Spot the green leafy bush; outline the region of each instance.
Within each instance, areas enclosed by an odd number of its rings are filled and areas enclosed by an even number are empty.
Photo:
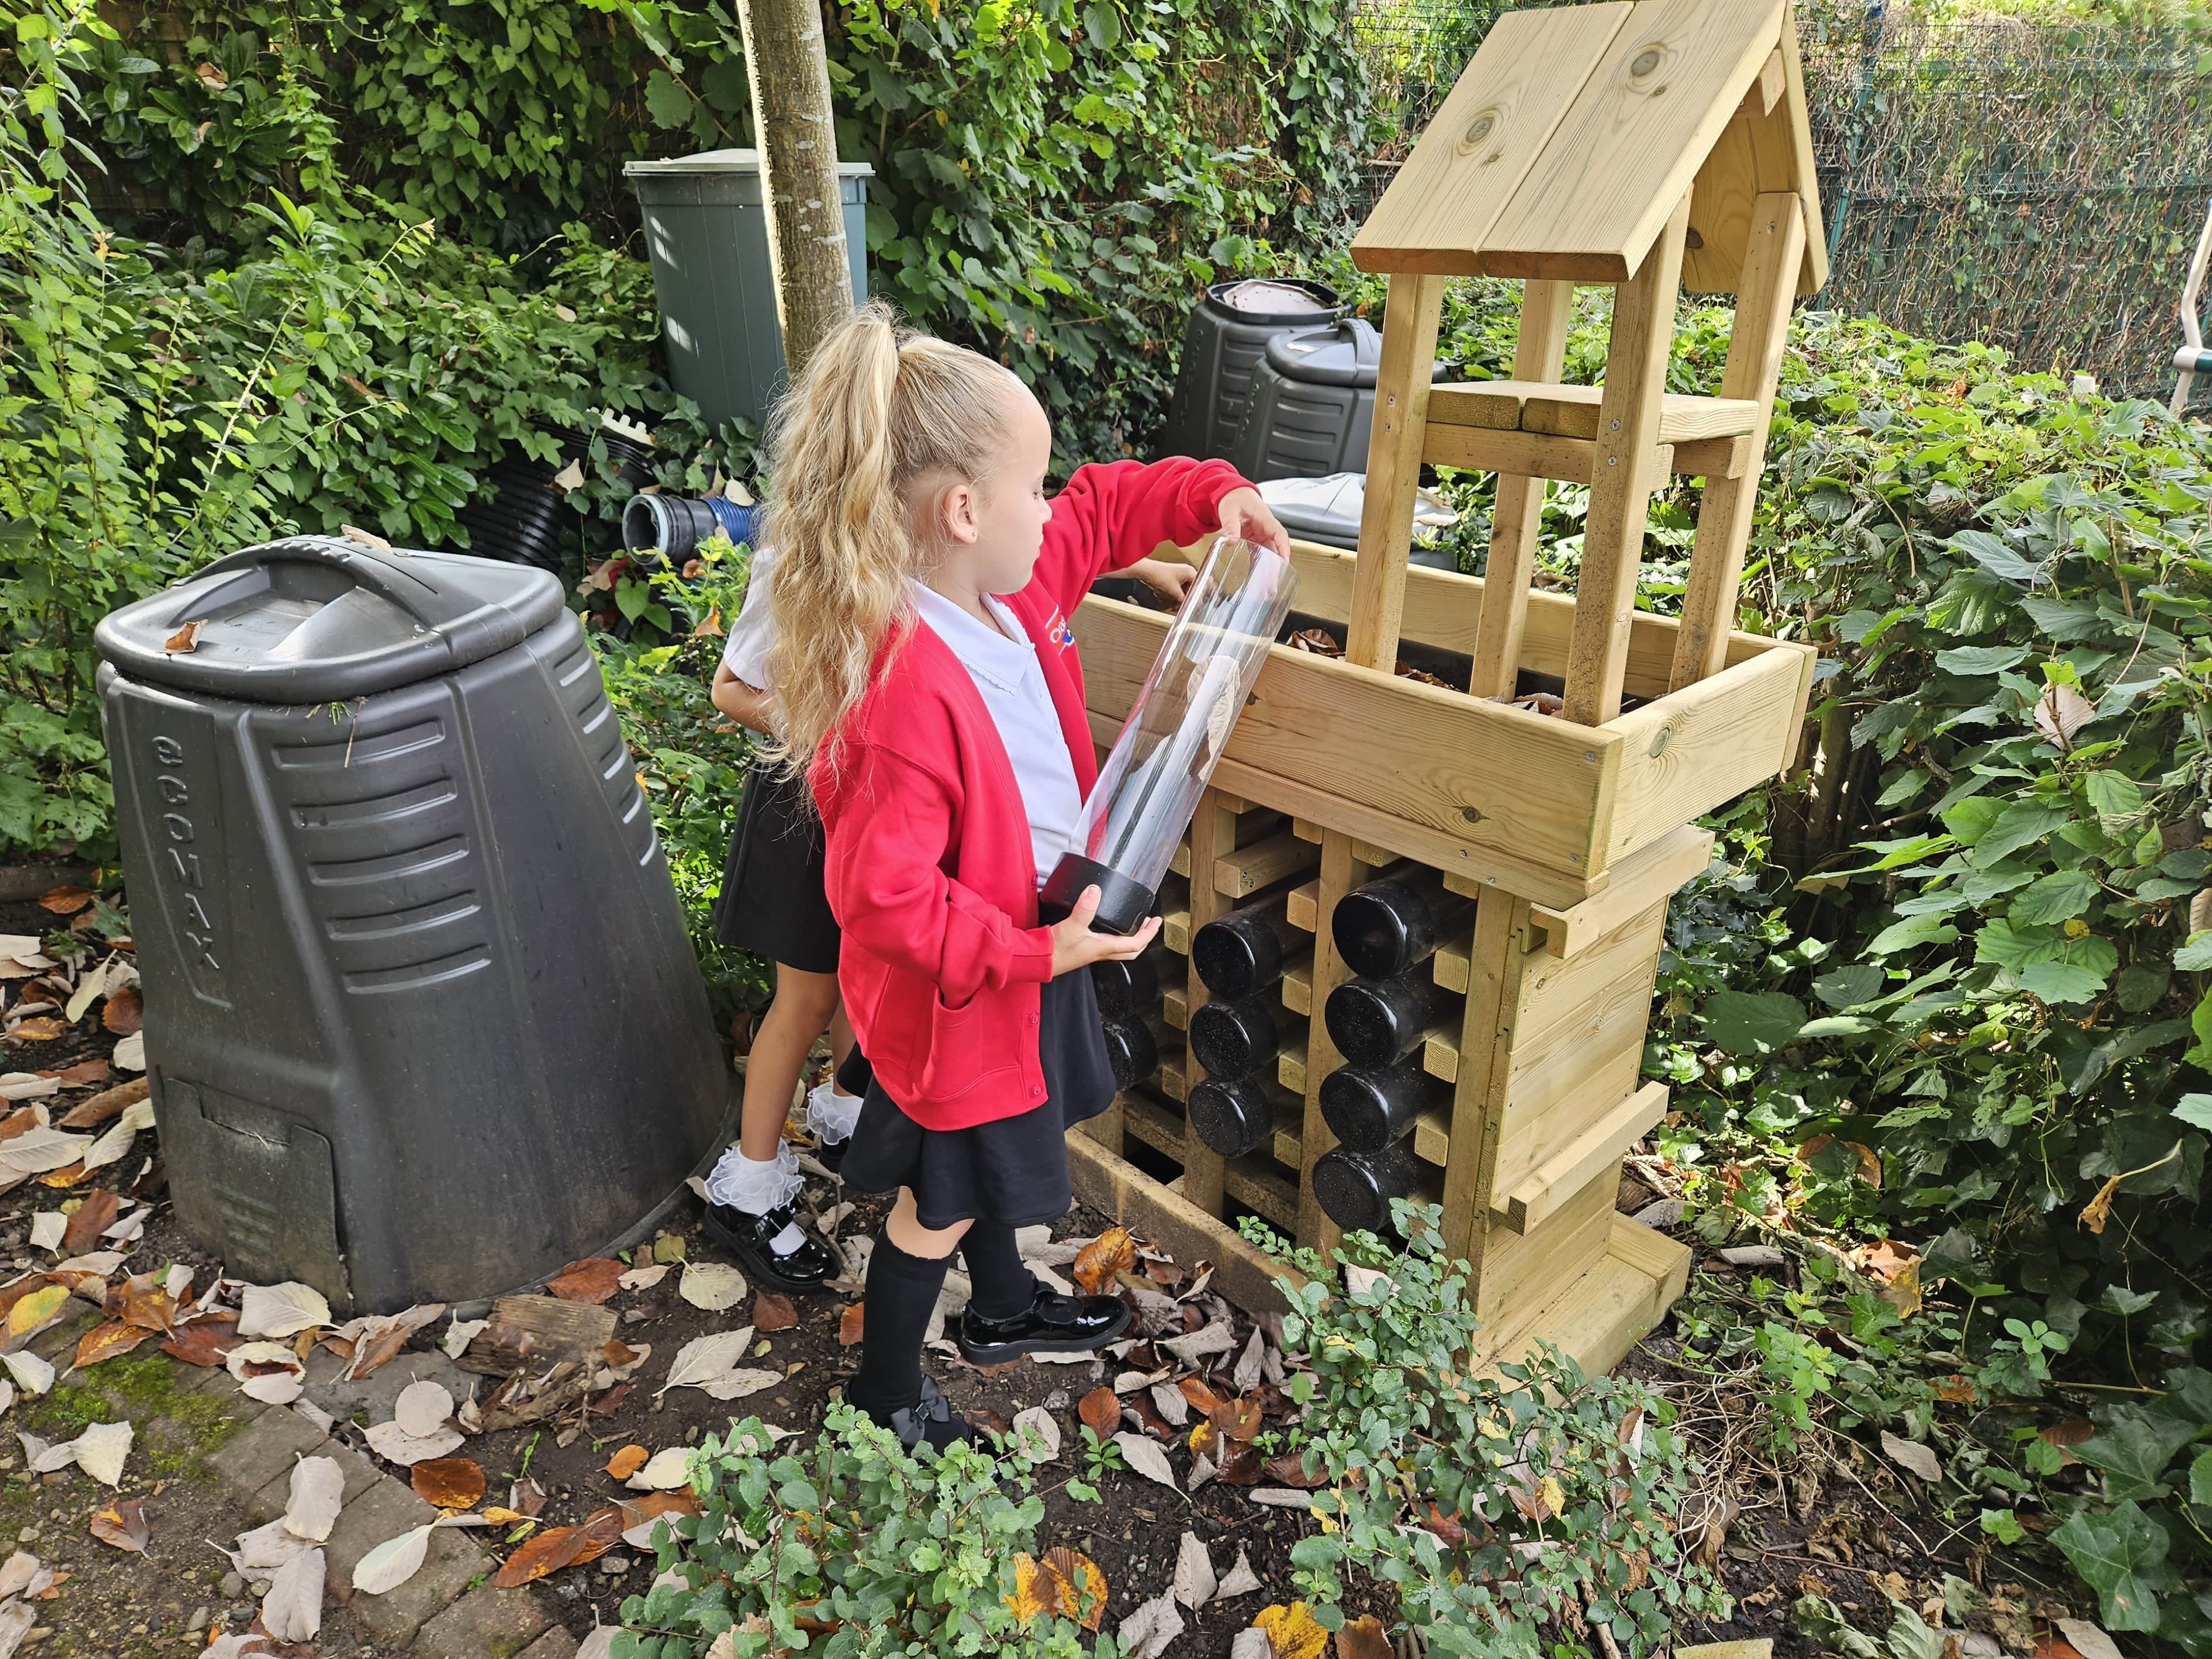
[[[1678,1620],[1727,1614],[1729,1598],[1710,1573],[1686,1560],[1674,1537],[1674,1519],[1697,1469],[1674,1430],[1672,1404],[1632,1380],[1588,1377],[1555,1349],[1488,1376],[1467,1368],[1479,1325],[1465,1297],[1466,1264],[1445,1261],[1437,1241],[1440,1211],[1395,1200],[1393,1215],[1411,1243],[1401,1252],[1369,1234],[1352,1234],[1332,1257],[1287,1247],[1263,1225],[1247,1220],[1246,1232],[1301,1275],[1276,1281],[1291,1304],[1282,1337],[1311,1367],[1294,1373],[1291,1395],[1304,1409],[1288,1443],[1330,1482],[1316,1505],[1328,1518],[1291,1551],[1299,1588],[1326,1628],[1339,1626],[1345,1566],[1398,1586],[1404,1621],[1425,1632],[1431,1652],[1497,1658],[1547,1653],[1545,1627],[1563,1634],[1601,1623],[1625,1654],[1643,1654],[1665,1640]]]
[[[1024,1446],[996,1456],[976,1446],[957,1445],[941,1455],[903,1452],[894,1436],[847,1405],[834,1405],[811,1446],[777,1454],[770,1443],[777,1433],[750,1417],[704,1439],[691,1464],[701,1516],[675,1520],[655,1552],[659,1583],[647,1595],[624,1600],[615,1659],[696,1659],[725,1636],[733,1659],[802,1649],[833,1659],[890,1655],[970,1655],[988,1648],[1046,1659],[1117,1659],[1119,1648],[1110,1634],[1085,1641],[1078,1620],[1042,1611],[1024,1620],[1017,1611],[1020,1558],[1035,1555],[1045,1506],[1032,1487],[1036,1461]]]

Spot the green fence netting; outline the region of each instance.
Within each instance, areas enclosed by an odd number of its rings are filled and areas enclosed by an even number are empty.
[[[1983,339],[2006,347],[2022,367],[2089,373],[2107,392],[2166,398],[2174,385],[2171,357],[2180,339],[2175,308],[2190,250],[2212,196],[2212,39],[2160,28],[2029,24],[2008,18],[1935,22],[1900,9],[1800,9],[1801,47],[1831,257],[1831,280],[1810,304],[1868,315],[1937,339]],[[1378,194],[1504,5],[1485,0],[1368,0],[1355,23],[1389,134],[1370,165],[1370,191]]]

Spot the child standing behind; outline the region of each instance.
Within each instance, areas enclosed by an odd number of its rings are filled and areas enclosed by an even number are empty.
[[[974,1293],[952,1335],[969,1362],[988,1365],[1038,1351],[1095,1350],[1121,1335],[1128,1314],[1117,1297],[1060,1295],[1042,1287],[1019,1259],[1015,1228],[1058,1218],[1073,1205],[1063,1135],[1111,1103],[1112,1082],[1087,965],[1140,953],[1159,927],[1157,917],[1128,939],[1091,933],[1095,889],[1065,918],[1040,915],[1038,889],[1073,838],[1097,766],[1069,616],[1100,574],[1131,566],[1164,539],[1186,544],[1215,526],[1287,550],[1287,538],[1252,487],[1223,463],[1182,460],[1081,467],[1055,500],[1044,495],[1052,428],[1038,402],[1009,370],[976,354],[896,328],[888,310],[867,306],[819,347],[786,406],[777,439],[771,522],[780,548],[771,657],[787,763],[805,768],[827,835],[826,890],[843,935],[838,980],[859,1045],[840,1080],[865,1097],[842,1174],[859,1190],[898,1194],[868,1264],[861,1361],[848,1397],[909,1445],[945,1446],[968,1433],[920,1365],[923,1336],[956,1247],[966,1260]]]

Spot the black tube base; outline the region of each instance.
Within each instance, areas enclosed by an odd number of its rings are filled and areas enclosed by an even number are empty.
[[[1192,1014],[1188,1032],[1192,1055],[1210,1076],[1239,1078],[1252,1073],[1276,1054],[1286,1017],[1279,999],[1264,992],[1234,1002],[1209,1002]]]
[[[1207,1147],[1224,1158],[1239,1158],[1266,1146],[1273,1139],[1273,1107],[1262,1081],[1257,1078],[1226,1079],[1210,1077],[1191,1090],[1186,1108],[1191,1128]]]
[[[1405,972],[1468,922],[1474,901],[1445,890],[1440,872],[1425,871],[1410,878],[1385,877],[1347,893],[1335,908],[1331,919],[1332,933],[1344,961],[1359,975],[1370,978],[1392,978]]]
[[[1097,962],[1090,967],[1096,997],[1103,1014],[1139,1012],[1155,1007],[1160,998],[1159,963],[1160,948],[1156,946],[1132,959]]]
[[[1387,1235],[1395,1231],[1390,1201],[1414,1195],[1418,1175],[1415,1159],[1401,1145],[1375,1153],[1355,1153],[1340,1146],[1322,1155],[1316,1163],[1312,1176],[1316,1199],[1331,1218],[1343,1230]]]
[[[1393,1065],[1420,1047],[1430,1026],[1442,1019],[1451,1006],[1453,994],[1437,988],[1425,975],[1409,974],[1393,980],[1354,979],[1346,981],[1331,993],[1325,1006],[1325,1022],[1332,1042],[1349,1065],[1372,1067]]]
[[[1062,855],[1040,895],[1041,902],[1070,911],[1086,888],[1096,884],[1101,890],[1100,904],[1091,926],[1092,931],[1127,935],[1135,933],[1152,913],[1156,890],[1141,885],[1097,861],[1072,852]]]
[[[1149,1079],[1159,1067],[1158,1042],[1147,1024],[1135,1014],[1115,1014],[1102,1018],[1110,1068],[1117,1088],[1127,1090]]]
[[[1213,996],[1231,1000],[1250,995],[1279,981],[1295,954],[1310,945],[1309,937],[1287,922],[1287,899],[1279,898],[1267,904],[1230,912],[1200,927],[1192,939],[1192,959],[1200,978]]]
[[[1418,1055],[1386,1068],[1346,1066],[1324,1076],[1319,1092],[1319,1106],[1333,1135],[1352,1152],[1381,1152],[1409,1132],[1429,1091]]]

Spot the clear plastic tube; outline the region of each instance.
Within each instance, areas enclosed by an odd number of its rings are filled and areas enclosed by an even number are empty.
[[[1099,885],[1103,896],[1094,927],[1125,934],[1141,924],[1291,606],[1297,580],[1289,561],[1265,546],[1224,536],[1217,539],[1169,633],[1085,804],[1078,848],[1064,855],[1043,889],[1047,901],[1070,906],[1087,886]]]

